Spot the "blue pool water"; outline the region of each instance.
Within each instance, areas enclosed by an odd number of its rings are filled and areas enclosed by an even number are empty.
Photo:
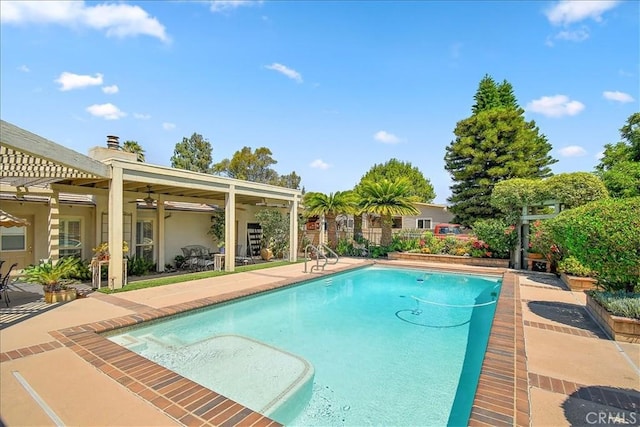
[[[381,425],[434,426],[467,424],[501,284],[501,278],[382,267],[369,267],[318,279],[304,284],[226,304],[191,314],[129,330],[109,338],[172,370],[255,410],[269,411],[266,415],[291,426]]]

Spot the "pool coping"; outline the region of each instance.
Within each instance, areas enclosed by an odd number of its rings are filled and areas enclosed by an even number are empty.
[[[87,362],[172,418],[184,425],[237,425],[276,426],[280,424],[188,379],[112,342],[100,334],[150,321],[297,284],[307,281],[309,277],[299,277],[213,297],[204,298],[157,309],[153,308],[133,314],[49,332],[55,339]],[[491,269],[492,273],[473,267],[462,269],[450,269],[419,264],[414,267],[474,274],[486,274],[503,275],[503,287],[499,298],[470,419],[468,425],[529,425],[530,411],[528,396],[528,380],[524,349],[524,335],[517,274],[505,269]],[[325,274],[332,274],[376,264],[371,262],[360,265],[341,267]],[[384,265],[411,265],[395,262],[378,262]]]

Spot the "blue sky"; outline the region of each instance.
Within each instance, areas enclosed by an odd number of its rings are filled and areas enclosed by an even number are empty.
[[[640,110],[640,1],[296,1],[14,2],[0,1],[1,118],[84,154],[93,146],[105,144],[107,134],[141,143],[149,163],[169,166],[175,144],[197,131],[212,143],[214,163],[245,147],[270,147],[280,175],[296,170],[306,191],[334,192],[351,189],[374,164],[397,158],[419,168],[435,187],[437,203],[446,203],[451,179],[444,168],[445,147],[452,141],[456,122],[469,116],[479,81],[487,73],[497,81],[509,80],[528,120],[534,120],[553,146],[554,172],[592,171],[605,144],[619,141],[619,129],[631,114]]]

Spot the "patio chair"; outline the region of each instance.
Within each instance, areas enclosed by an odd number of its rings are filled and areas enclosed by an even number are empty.
[[[8,293],[8,288],[10,280],[10,274],[13,269],[17,267],[18,263],[13,263],[10,267],[6,274],[0,278],[0,299],[4,298],[6,307],[9,307],[10,299]]]
[[[243,252],[243,245],[241,244],[237,244],[236,247],[236,251],[235,262],[237,266],[239,264],[246,265],[250,263],[255,263],[255,260],[251,257],[247,255],[247,251],[245,249]]]
[[[185,257],[185,261],[180,268],[198,271],[203,270],[209,270],[214,268],[214,262],[211,258],[208,248],[200,245],[191,245],[181,248]]]

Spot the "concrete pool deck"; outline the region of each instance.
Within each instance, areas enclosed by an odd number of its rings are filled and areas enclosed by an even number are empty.
[[[309,279],[319,275],[302,273],[303,264],[285,266],[109,295],[95,292],[69,303],[44,306],[36,303],[4,308],[4,301],[0,301],[0,421],[9,426],[55,425],[57,420],[65,425],[88,426],[251,425],[278,425],[237,404],[115,346],[94,332],[138,322]],[[568,291],[553,274],[508,271],[510,284],[503,287],[471,419],[469,425],[520,425],[549,426],[603,424],[605,417],[610,424],[625,421],[637,424],[640,401],[640,345],[610,341],[586,313],[584,293]],[[327,273],[365,265],[372,260],[341,258],[338,265],[326,267]],[[459,271],[497,274],[503,270],[462,267]],[[423,268],[455,269],[447,265],[419,264]],[[391,261],[383,264],[415,266],[413,262]]]

